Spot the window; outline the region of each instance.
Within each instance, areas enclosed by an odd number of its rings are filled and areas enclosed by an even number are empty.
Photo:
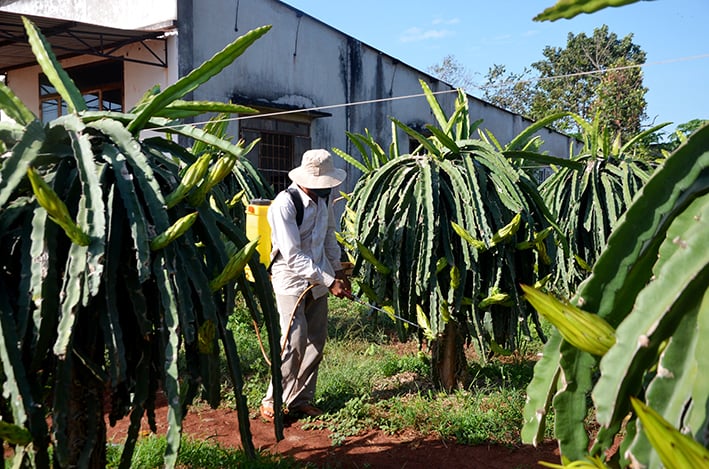
[[[295,166],[293,146],[294,144],[292,135],[284,135],[262,132],[258,157],[258,162],[257,166],[277,192],[286,188],[289,184],[288,172]]]
[[[268,183],[272,185],[275,192],[279,192],[289,186],[291,182],[288,176],[288,172],[300,163],[300,159],[303,152],[310,148],[310,123],[295,122],[263,118],[254,118],[242,121],[240,125],[240,136],[248,143],[259,137],[259,142],[247,156],[265,177]]]
[[[109,61],[75,67],[66,70],[82,94],[89,110],[102,111],[123,111],[123,63],[119,61]],[[62,99],[44,74],[40,74],[39,81],[40,107],[41,119],[44,123],[67,113],[67,104]]]

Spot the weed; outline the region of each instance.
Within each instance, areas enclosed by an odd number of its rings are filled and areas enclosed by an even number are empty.
[[[255,460],[248,459],[242,450],[226,448],[216,443],[201,441],[189,438],[183,438],[177,460],[177,466],[184,468],[214,469],[229,467],[247,467],[255,469],[278,468],[290,469],[303,467],[303,465],[290,458],[259,454]],[[131,467],[138,467],[146,469],[164,467],[164,453],[166,446],[165,436],[149,435],[138,440],[131,462]],[[107,451],[107,468],[119,467],[122,446],[108,446]]]
[[[343,408],[336,412],[328,415],[326,419],[323,419],[307,421],[303,426],[304,429],[327,429],[331,432],[330,437],[334,446],[338,446],[345,442],[347,437],[353,436],[368,428],[371,428],[373,423],[370,418],[370,405],[365,397],[357,397],[347,401]]]
[[[321,365],[315,401],[326,413],[317,419],[305,420],[303,428],[330,430],[333,445],[341,445],[350,437],[369,429],[377,429],[392,434],[412,430],[423,435],[436,435],[443,439],[453,439],[462,444],[489,443],[507,445],[519,445],[526,386],[532,378],[535,354],[529,351],[542,350],[539,338],[531,338],[524,352],[508,357],[496,357],[484,363],[470,362],[468,373],[470,378],[464,388],[448,394],[434,390],[430,377],[431,371],[430,358],[413,344],[401,344],[391,339],[395,334],[393,324],[373,322],[364,308],[345,300],[330,299],[329,338]],[[270,378],[269,368],[261,354],[250,316],[246,310],[237,308],[228,325],[234,335],[246,372],[244,391],[252,407],[263,397]],[[194,460],[201,460],[201,451],[215,453],[206,459],[214,461],[233,456],[220,456],[223,449],[208,445],[180,451]],[[225,381],[222,396],[228,403],[234,392]],[[140,461],[139,467],[152,467],[153,461]],[[233,463],[225,462],[222,467],[234,467]],[[256,467],[295,467],[285,465]],[[283,460],[272,464],[286,464]],[[553,422],[550,414],[547,422]]]

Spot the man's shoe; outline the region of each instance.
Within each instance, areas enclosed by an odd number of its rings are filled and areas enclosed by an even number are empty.
[[[292,409],[293,412],[300,413],[310,417],[317,417],[323,414],[323,411],[309,404],[305,404]]]
[[[272,423],[275,417],[275,413],[273,409],[267,406],[261,405],[260,408],[260,414],[262,418]]]

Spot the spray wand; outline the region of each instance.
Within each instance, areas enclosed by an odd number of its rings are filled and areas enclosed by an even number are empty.
[[[383,313],[390,317],[392,317],[417,328],[421,327],[417,324],[399,316],[394,313],[393,309],[387,310],[378,307],[370,303],[368,303],[358,297],[354,295],[350,294],[348,298],[355,302],[372,309]]]

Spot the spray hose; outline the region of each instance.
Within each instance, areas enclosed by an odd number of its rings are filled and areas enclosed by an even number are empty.
[[[385,310],[363,300],[359,297],[355,295],[349,294],[346,297],[356,303],[360,304],[369,308],[385,314],[390,317],[397,319],[409,325],[420,328],[418,324],[403,318],[392,311]],[[280,354],[282,357],[289,338],[290,330],[292,326],[295,314],[302,301],[304,300],[306,296],[315,285],[310,285],[301,293],[296,302],[290,316],[288,325],[283,336],[283,342]],[[254,319],[254,326],[262,354],[269,367],[271,363],[265,350],[258,326],[258,325]]]
[[[298,308],[306,296],[315,285],[309,285],[300,295],[294,306],[289,319],[288,325],[283,336],[283,343],[281,347],[280,356],[282,357],[289,338],[289,333],[293,323],[294,317]],[[262,354],[268,365],[271,366],[271,363],[265,350],[262,339],[260,335],[258,324],[253,319],[254,326]]]

